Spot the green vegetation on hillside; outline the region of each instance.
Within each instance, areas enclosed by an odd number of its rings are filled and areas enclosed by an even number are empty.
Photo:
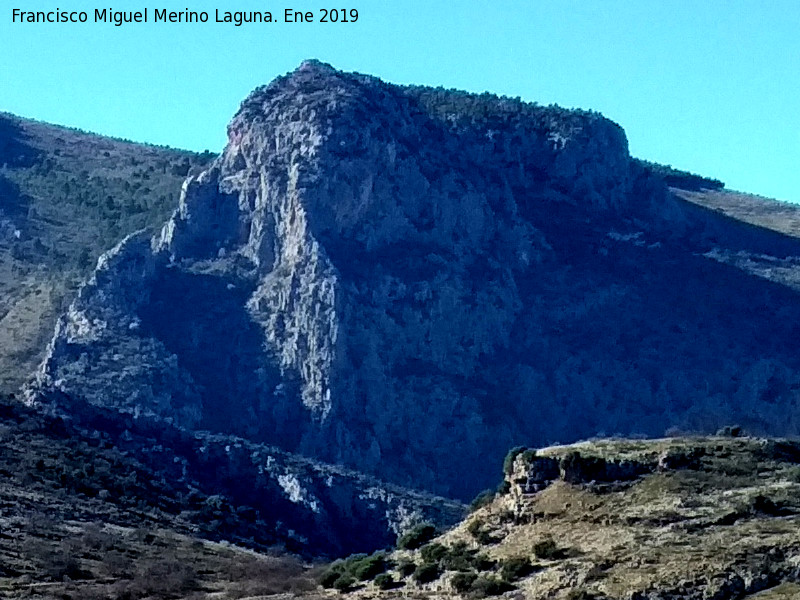
[[[525,122],[528,127],[544,130],[557,127],[567,131],[572,127],[594,120],[604,119],[599,112],[564,108],[557,105],[542,106],[534,102],[527,102],[518,97],[501,96],[488,92],[477,94],[455,89],[448,89],[441,87],[407,86],[402,88],[405,94],[416,100],[419,104],[432,118],[456,125],[469,126],[479,125],[482,127]]]
[[[664,165],[640,159],[634,159],[635,163],[645,170],[650,172],[662,178],[668,186],[682,189],[695,191],[704,189],[717,190],[724,188],[725,183],[717,179],[706,177],[672,167],[671,165]]]
[[[0,391],[13,391],[38,363],[59,314],[63,312],[79,284],[90,272],[100,254],[113,246],[125,235],[142,228],[160,226],[177,205],[182,183],[186,175],[208,163],[214,156],[208,152],[201,154],[122,141],[0,114]]]

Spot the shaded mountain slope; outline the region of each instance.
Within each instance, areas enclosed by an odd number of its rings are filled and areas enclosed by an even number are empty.
[[[506,98],[427,88],[404,88],[309,61],[294,72],[252,93],[229,125],[229,146],[203,173],[186,181],[178,208],[159,233],[133,235],[106,254],[57,327],[31,398],[40,390],[58,390],[96,406],[173,421],[181,427],[237,435],[374,474],[391,481],[465,499],[491,483],[505,449],[521,441],[569,441],[601,432],[658,435],[671,427],[709,431],[736,420],[757,432],[798,433],[800,366],[797,344],[800,302],[785,280],[794,276],[800,241],[729,218],[674,196],[654,169],[630,158],[623,129],[595,113],[537,106]],[[759,257],[785,270],[783,279],[747,268],[741,257]]]
[[[70,401],[67,418],[36,415],[13,401],[3,407],[9,414],[7,460],[23,460],[17,468],[10,466],[7,472],[16,474],[15,486],[41,482],[61,497],[87,498],[99,505],[109,500],[125,509],[161,509],[180,524],[186,522],[209,539],[230,541],[260,549],[278,546],[307,557],[340,555],[390,545],[404,530],[425,519],[445,526],[456,522],[464,512],[462,504],[384,483],[368,476],[230,436],[181,431],[160,420],[125,416]],[[66,398],[51,398],[50,410],[65,402]],[[24,447],[24,441],[28,431],[38,434]],[[15,509],[24,514],[31,506],[22,504]]]
[[[116,446],[108,432],[75,427],[75,423],[37,413],[21,406],[18,401],[3,396],[0,401],[0,594],[4,598],[165,598],[244,585],[254,591],[313,588],[297,558],[266,557],[263,552],[280,541],[251,508],[246,512],[223,496],[205,495],[197,484],[183,478],[168,476]],[[234,546],[233,540],[251,547]]]

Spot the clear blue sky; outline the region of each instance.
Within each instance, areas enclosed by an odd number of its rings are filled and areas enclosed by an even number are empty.
[[[249,90],[295,68],[304,58],[318,58],[342,69],[371,73],[391,82],[427,84],[520,96],[529,101],[598,110],[625,127],[633,155],[720,178],[733,188],[800,203],[800,3],[796,0],[675,0],[487,1],[357,0],[327,2],[174,0],[152,3],[125,0],[121,6],[106,1],[4,1],[0,13],[0,110],[130,139],[187,148],[222,150],[227,122]],[[330,5],[358,8],[361,17],[356,24],[284,24],[232,26],[219,24],[81,25],[13,25],[10,17],[14,4],[26,10],[71,10],[160,8],[206,10],[213,16],[214,9],[271,10],[276,16],[286,8],[312,10]]]

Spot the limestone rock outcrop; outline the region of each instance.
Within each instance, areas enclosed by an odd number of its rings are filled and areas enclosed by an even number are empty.
[[[709,269],[727,268],[674,241],[679,232],[695,235],[680,203],[631,161],[623,129],[595,113],[540,107],[512,99],[425,88],[403,88],[311,61],[249,96],[229,125],[226,150],[204,173],[186,180],[178,209],[158,234],[135,233],[101,258],[95,273],[59,323],[34,390],[55,389],[98,406],[166,419],[180,427],[236,435],[443,494],[466,498],[493,481],[497,461],[514,442],[534,443],[593,434],[605,428],[661,433],[675,415],[686,413],[687,390],[704,376],[692,370],[699,347],[688,338],[705,328],[707,316],[673,308],[685,301],[660,274],[665,264],[693,285],[705,285]],[[745,338],[733,345],[719,340],[720,355],[751,347]],[[614,403],[635,395],[634,409],[619,410]],[[647,330],[636,321],[654,322],[653,314],[669,322]],[[662,330],[681,339],[674,344],[662,336]],[[677,254],[689,261],[675,267]],[[571,413],[585,417],[576,426]]]

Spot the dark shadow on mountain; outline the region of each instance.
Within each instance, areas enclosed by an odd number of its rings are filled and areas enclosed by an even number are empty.
[[[0,220],[4,219],[9,219],[19,227],[23,225],[21,221],[27,217],[28,211],[30,204],[30,198],[21,192],[18,186],[0,173]]]
[[[0,114],[0,166],[4,165],[14,168],[24,167],[25,168],[30,167],[38,161],[42,154],[40,150],[33,147],[27,143],[25,134],[18,124],[11,119]]]
[[[278,371],[266,350],[262,331],[247,312],[246,304],[253,291],[252,281],[225,274],[190,271],[177,266],[166,268],[152,289],[150,301],[141,313],[143,330],[158,338],[178,359],[179,364],[200,387],[203,400],[201,428],[216,432],[235,433],[290,449],[296,448],[302,433],[302,406],[286,406],[279,385],[281,381]]]

